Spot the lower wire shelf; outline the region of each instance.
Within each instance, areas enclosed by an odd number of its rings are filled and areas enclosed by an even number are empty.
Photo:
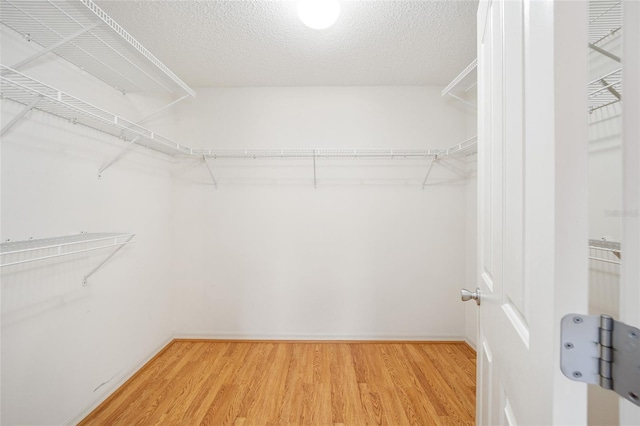
[[[4,268],[30,262],[38,261],[104,249],[114,249],[111,253],[98,265],[83,277],[83,285],[86,285],[88,279],[121,249],[126,245],[132,243],[135,234],[129,233],[80,233],[82,234],[41,239],[35,239],[23,241],[8,241],[0,244],[0,256],[1,260],[0,267]]]

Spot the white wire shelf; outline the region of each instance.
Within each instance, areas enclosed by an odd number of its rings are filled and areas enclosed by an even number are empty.
[[[477,140],[476,136],[445,149],[259,149],[233,149],[229,150],[193,149],[172,141],[136,124],[65,93],[10,68],[0,65],[0,97],[25,105],[25,108],[1,129],[2,135],[30,110],[35,109],[66,119],[75,124],[80,124],[128,141],[130,145],[134,143],[172,156],[223,159],[309,158],[313,160],[327,158],[378,159],[408,159],[425,158],[433,160],[471,155],[477,151]],[[120,158],[129,146],[99,170],[99,174]]]
[[[316,160],[325,159],[353,159],[390,160],[411,159],[418,160],[423,159],[427,160],[427,172],[422,184],[424,190],[432,168],[435,163],[446,158],[459,158],[472,155],[477,152],[477,137],[475,136],[446,149],[248,149],[244,150],[238,149],[217,150],[203,149],[193,149],[191,155],[202,158],[208,170],[214,185],[217,189],[217,180],[208,159],[222,160],[233,159],[312,159],[313,171],[313,185],[317,188]]]
[[[82,234],[42,239],[27,240],[25,241],[5,242],[0,245],[0,254],[2,257],[2,262],[1,267],[4,267],[63,256],[101,249],[120,246],[131,243],[129,240],[136,234],[109,233],[84,233]]]
[[[475,106],[463,99],[464,94],[468,92],[477,85],[477,59],[474,59],[472,63],[467,66],[452,82],[443,89],[441,93],[442,97],[449,96],[461,101],[466,104],[475,107]]]
[[[90,0],[68,1],[0,0],[0,22],[18,32],[25,38],[42,46],[46,52],[50,51],[70,62],[124,93],[133,92],[165,92],[195,96],[195,92],[94,3]]]
[[[606,40],[619,32],[622,28],[622,0],[590,0],[588,9],[589,29],[589,43],[597,46]]]
[[[621,250],[621,245],[619,242],[615,242],[603,240],[589,239],[589,249],[601,253],[596,253],[589,255],[589,259],[606,263],[614,264],[618,265],[622,264],[620,260],[622,255]],[[610,253],[615,256],[619,260],[611,259],[601,255],[602,252],[606,252]]]
[[[0,256],[2,260],[0,267],[8,267],[27,263],[99,250],[114,249],[103,261],[82,278],[84,286],[89,278],[96,272],[124,246],[131,243],[135,234],[119,233],[83,233],[75,235],[23,241],[7,242],[0,244]]]
[[[128,141],[134,141],[139,145],[170,155],[189,154],[191,150],[136,124],[65,93],[10,68],[0,65],[0,95],[4,98],[21,104],[65,119],[75,124],[80,124]],[[3,127],[3,132],[7,131]]]
[[[615,70],[595,79],[588,83],[588,111],[591,113],[599,109],[615,104],[621,100],[622,86],[622,71],[620,67],[619,69]]]
[[[297,159],[380,159],[416,159],[425,158],[429,159],[438,158],[442,159],[451,156],[471,155],[476,152],[477,138],[473,137],[446,149],[315,149],[223,149],[219,150],[205,149],[191,149],[191,155],[216,159],[286,159],[290,158]]]

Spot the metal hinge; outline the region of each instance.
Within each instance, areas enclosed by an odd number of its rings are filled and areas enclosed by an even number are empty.
[[[563,317],[561,324],[561,369],[564,375],[573,380],[597,385],[613,391],[635,404],[640,406],[640,330],[636,328],[615,320],[607,315],[596,316],[590,315],[569,314]]]

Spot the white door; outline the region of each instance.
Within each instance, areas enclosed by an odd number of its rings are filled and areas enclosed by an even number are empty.
[[[478,12],[478,156],[479,262],[481,301],[479,308],[477,422],[482,425],[517,425],[587,424],[586,385],[573,382],[563,377],[559,367],[560,340],[559,327],[561,316],[573,312],[588,312],[587,220],[587,137],[586,88],[587,82],[586,51],[587,11],[586,2],[481,0]]]
[[[623,224],[621,245],[623,253],[621,269],[620,320],[636,327],[640,327],[640,135],[640,66],[640,1],[626,1],[623,5],[623,85],[623,157],[624,161],[623,210],[627,213],[623,217]],[[621,398],[620,403],[620,425],[640,425],[640,408]]]

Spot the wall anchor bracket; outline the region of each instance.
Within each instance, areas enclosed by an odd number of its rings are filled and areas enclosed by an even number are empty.
[[[317,189],[317,183],[316,164],[316,152],[314,149],[313,154],[313,173],[314,185],[314,189]]]
[[[422,189],[424,189],[426,185],[428,178],[431,172],[432,168],[434,164],[438,159],[438,158],[436,155],[430,162],[428,166],[426,174],[422,184]]]
[[[588,45],[591,49],[620,63],[622,59],[618,56],[610,52],[595,45],[596,44],[589,43],[589,45]]]
[[[605,389],[611,390],[636,405],[640,406],[640,329],[636,328],[615,320],[607,315],[596,316],[590,315],[568,314],[561,321],[561,369],[564,375],[572,380],[597,385]]]
[[[128,152],[133,145],[140,139],[140,136],[138,136],[133,139],[114,157],[104,165],[98,170],[98,178],[101,178],[102,173],[108,168],[112,165]]]
[[[32,62],[42,56],[58,48],[80,36],[90,31],[103,24],[103,22],[99,21],[81,29],[75,33],[34,54],[15,64],[10,68],[17,70]]]
[[[84,276],[82,286],[86,286],[89,278],[103,266],[119,251],[127,244],[131,242],[135,234],[129,236],[125,241],[120,243],[112,253],[108,256],[98,265],[93,269],[86,275]]]
[[[217,182],[214,175],[213,171],[205,155],[202,155],[202,158],[209,172],[213,182],[215,190],[216,188],[217,190]]]
[[[0,137],[4,135],[7,131],[20,121],[29,111],[34,108],[37,103],[41,100],[41,97],[37,97],[27,105],[26,105],[24,109],[19,112],[15,117],[0,130]]]

